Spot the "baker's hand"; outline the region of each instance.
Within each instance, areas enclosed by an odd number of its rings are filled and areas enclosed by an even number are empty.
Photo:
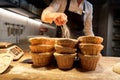
[[[67,20],[67,16],[63,13],[55,13],[54,16],[54,21],[57,26],[60,26],[66,24]]]
[[[55,14],[53,13],[49,13],[45,15],[45,17],[44,22],[49,23],[51,23],[49,24],[53,23]]]
[[[47,14],[46,14],[44,22],[49,23],[50,23],[50,24],[54,22],[57,26],[60,26],[66,24],[67,20],[67,16],[63,13],[49,13]]]

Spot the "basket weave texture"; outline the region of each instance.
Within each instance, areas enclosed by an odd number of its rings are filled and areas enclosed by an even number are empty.
[[[40,67],[48,65],[51,61],[53,57],[53,52],[39,53],[33,53],[31,52],[33,64],[34,67]]]
[[[98,62],[101,56],[101,54],[95,55],[96,56],[91,55],[93,56],[89,55],[78,54],[78,55],[80,59],[80,63],[83,69],[90,70],[95,70]]]
[[[72,68],[74,61],[74,59],[77,53],[71,54],[64,54],[56,53],[55,51],[54,55],[56,59],[58,67],[61,69],[68,69]]]

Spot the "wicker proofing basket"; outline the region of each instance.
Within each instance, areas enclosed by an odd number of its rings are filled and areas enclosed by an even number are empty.
[[[34,38],[30,38],[28,41],[33,45],[43,45],[41,44],[48,45],[54,45],[55,43],[55,38],[43,37],[32,37]]]
[[[102,52],[100,51],[102,50],[104,46],[102,44],[98,44],[86,43],[80,43],[79,46],[80,49],[82,54],[87,55],[96,55]]]
[[[71,54],[76,52],[77,50],[77,49],[69,47],[64,47],[59,45],[55,45],[55,49],[57,53],[62,53],[60,54],[65,53]]]
[[[45,52],[50,52],[54,50],[54,46],[52,45],[30,45],[29,47],[31,51],[31,52],[35,53],[39,53],[42,52],[40,53]]]
[[[80,38],[79,36],[77,40],[81,43],[88,43],[101,44],[103,42],[103,38],[99,36],[80,36]]]
[[[76,39],[64,38],[57,38],[55,42],[55,44],[60,45],[65,47],[69,47],[74,48],[78,42]]]
[[[33,67],[40,67],[48,65],[51,61],[53,56],[53,52],[39,53],[33,53],[31,52],[33,64]]]
[[[56,53],[55,51],[54,55],[57,62],[58,68],[63,69],[68,69],[72,68],[74,61],[74,59],[77,53],[71,54],[64,54]]]
[[[80,62],[82,63],[80,63],[83,69],[91,71],[91,70],[95,70],[98,62],[100,58],[101,54],[95,55],[84,55],[79,53],[78,55],[80,59]]]

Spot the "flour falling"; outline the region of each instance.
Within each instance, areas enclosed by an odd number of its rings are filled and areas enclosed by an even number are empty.
[[[62,33],[62,37],[65,38],[70,38],[70,32],[67,26],[68,25],[64,25],[61,27]]]

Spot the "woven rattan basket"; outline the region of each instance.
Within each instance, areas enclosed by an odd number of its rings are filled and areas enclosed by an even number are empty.
[[[104,46],[102,44],[98,44],[88,43],[80,43],[79,46],[80,49],[82,54],[87,55],[96,55],[102,52],[100,51],[102,50]]]
[[[74,53],[78,50],[77,49],[69,47],[59,46],[61,45],[55,45],[55,49],[57,53],[62,53],[60,54],[64,53],[62,54],[66,53],[70,54],[68,53],[72,54],[70,53]]]
[[[54,46],[52,45],[30,45],[29,47],[31,51],[32,52],[36,53],[45,52],[50,52],[54,50]]]
[[[71,54],[64,54],[56,53],[55,51],[54,55],[57,62],[58,68],[63,69],[68,69],[72,68],[74,61],[74,59],[77,53]]]
[[[78,41],[81,43],[88,43],[101,44],[103,42],[103,38],[99,36],[80,36],[79,38],[78,36]]]
[[[28,41],[32,44],[30,45],[43,45],[41,44],[48,45],[54,45],[55,43],[55,38],[43,37],[32,37],[34,38],[30,38]]]
[[[80,59],[80,63],[83,69],[90,70],[95,70],[98,62],[100,58],[101,54],[95,55],[84,55],[79,53],[78,55]]]
[[[33,67],[40,67],[48,65],[51,61],[53,57],[53,52],[39,53],[33,53],[31,52],[33,64]]]
[[[60,45],[65,47],[69,47],[74,48],[76,45],[78,41],[76,39],[64,38],[58,38],[57,40],[56,38],[55,44]]]

